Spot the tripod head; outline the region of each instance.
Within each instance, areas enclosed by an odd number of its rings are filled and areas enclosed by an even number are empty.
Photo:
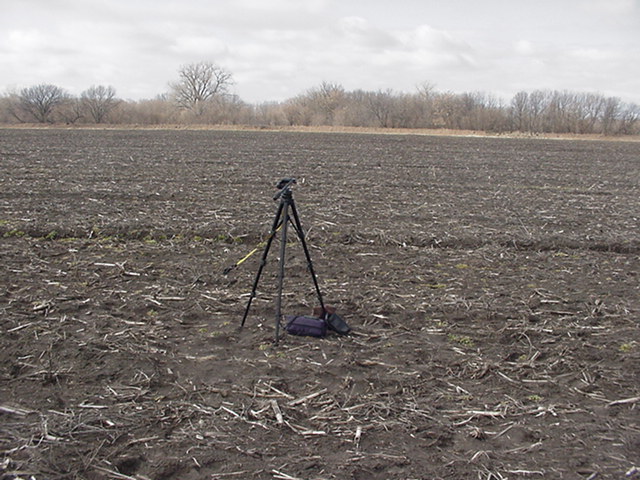
[[[297,183],[295,178],[282,178],[275,187],[280,191],[274,195],[273,200],[278,200],[281,196],[290,197],[291,195],[291,187]]]

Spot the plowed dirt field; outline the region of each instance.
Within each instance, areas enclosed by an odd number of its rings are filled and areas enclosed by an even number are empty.
[[[135,479],[139,480],[246,479],[609,479],[640,478],[640,143],[627,142],[249,131],[0,129],[0,479]],[[278,203],[272,198],[282,177],[297,177],[293,193],[323,296],[354,329],[351,335],[318,339],[284,334],[277,345],[273,343],[279,242],[275,240],[244,328],[238,330]],[[283,314],[310,314],[317,300],[300,241],[292,234],[286,249]],[[257,252],[227,274],[222,273],[256,248]]]

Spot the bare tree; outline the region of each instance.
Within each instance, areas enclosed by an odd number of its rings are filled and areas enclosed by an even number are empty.
[[[463,108],[461,113],[462,117],[461,127],[465,129],[496,132],[505,130],[508,121],[502,104],[500,100],[492,95],[479,91],[478,92],[466,93],[460,95]]]
[[[83,118],[84,114],[83,109],[82,102],[79,98],[75,97],[69,97],[57,110],[57,114],[59,118],[63,121],[68,124],[74,124]]]
[[[582,107],[581,110],[582,115],[580,121],[580,127],[578,133],[593,133],[595,130],[595,126],[597,122],[602,116],[606,100],[603,95],[594,93],[588,93],[577,96]]]
[[[9,92],[1,96],[0,97],[0,123],[12,123],[16,120],[21,121],[16,114],[16,110],[18,109],[18,94],[14,92]]]
[[[394,107],[392,113],[392,127],[397,128],[417,128],[425,125],[425,105],[417,94],[401,93],[394,94]]]
[[[310,101],[307,95],[299,95],[291,99],[285,101],[283,105],[283,111],[288,125],[300,125],[307,126],[311,125],[312,117],[312,110],[310,106]]]
[[[52,115],[55,109],[69,98],[68,94],[61,88],[50,84],[41,84],[31,87],[22,89],[18,97],[19,106],[22,111],[30,115],[39,122],[46,123],[52,121]]]
[[[624,104],[624,107],[620,114],[620,125],[617,133],[621,134],[630,135],[637,133],[636,126],[640,120],[640,106],[631,102],[630,104]]]
[[[231,73],[216,65],[210,62],[201,62],[182,66],[179,71],[179,81],[170,85],[174,95],[176,103],[179,107],[193,111],[198,116],[202,114],[208,101],[219,95],[226,93],[229,87],[233,82]]]
[[[100,85],[96,86],[93,86],[81,93],[81,98],[82,104],[95,123],[103,123],[109,114],[120,102],[120,101],[116,99],[116,90],[111,86],[105,86]]]
[[[337,111],[345,105],[345,91],[341,84],[331,82],[323,81],[319,87],[313,88],[307,91],[306,97],[313,116],[312,123],[319,125],[333,125]]]
[[[528,101],[528,130],[532,133],[540,133],[542,129],[543,116],[549,104],[549,99],[551,95],[549,92],[541,90],[535,90],[529,94]]]
[[[379,90],[376,92],[371,92],[366,95],[366,104],[369,110],[375,119],[378,127],[387,128],[392,127],[392,115],[394,107],[394,98],[393,93],[389,88],[385,91]]]
[[[171,123],[175,123],[180,120],[175,116],[176,112],[172,101],[164,95],[159,95],[152,99],[145,99],[137,101],[128,101],[121,104],[118,109],[113,112],[114,121],[117,123],[142,124],[154,125]]]
[[[510,109],[513,127],[516,130],[521,132],[525,131],[527,116],[528,94],[526,91],[520,91],[514,95],[511,101],[511,109]]]
[[[435,126],[451,129],[460,129],[462,121],[464,107],[464,103],[461,95],[450,92],[444,92],[437,95],[434,100],[434,117],[436,120]]]
[[[550,98],[548,107],[545,114],[544,130],[548,132],[565,133],[574,131],[577,127],[577,122],[576,118],[579,113],[579,107],[576,95],[565,91],[553,91]]]
[[[610,135],[615,133],[616,122],[619,117],[621,109],[621,102],[619,98],[615,97],[610,97],[606,99],[603,111],[602,118],[602,131],[604,135]]]
[[[426,81],[417,87],[418,93],[418,97],[422,107],[422,121],[425,127],[433,127],[434,104],[437,94],[435,84]]]

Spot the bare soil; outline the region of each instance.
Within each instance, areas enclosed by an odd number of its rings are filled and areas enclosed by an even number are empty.
[[[0,129],[0,347],[0,479],[204,479],[421,479],[640,478],[640,286],[640,147],[638,143],[588,141],[290,132]],[[272,248],[244,329],[238,329],[277,205],[275,183],[290,175],[299,179],[294,194],[323,296],[353,328],[353,334],[319,339],[285,335],[274,345],[278,247]],[[317,301],[300,242],[289,236],[282,308],[286,314],[309,314]],[[222,272],[257,247],[257,252],[225,276]]]

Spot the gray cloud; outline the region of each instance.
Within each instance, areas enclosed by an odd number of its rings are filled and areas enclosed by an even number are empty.
[[[562,90],[597,91],[640,103],[640,93],[633,84],[639,75],[640,5],[639,0],[524,0],[519,2],[454,0],[447,1],[407,0],[392,5],[378,0],[213,0],[112,0],[108,2],[89,2],[85,0],[33,0],[5,5],[0,22],[0,91],[44,82],[57,84],[77,94],[93,84],[113,85],[123,98],[149,98],[166,91],[181,64],[204,60],[214,61],[234,73],[236,94],[248,101],[281,100],[298,94],[326,80],[342,83],[346,88],[412,90],[427,80],[440,89],[458,91],[484,91],[508,97],[521,89],[549,88]]]

